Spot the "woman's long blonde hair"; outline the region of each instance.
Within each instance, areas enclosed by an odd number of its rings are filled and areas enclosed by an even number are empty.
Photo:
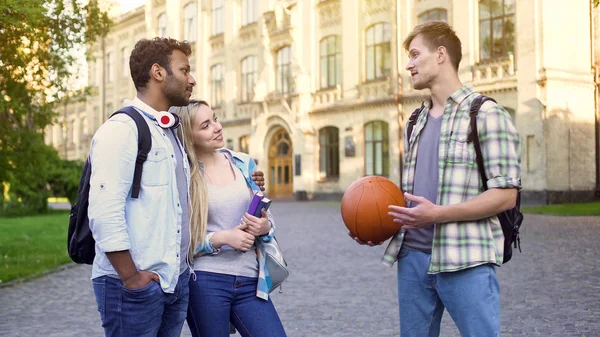
[[[181,120],[181,126],[178,131],[178,135],[183,144],[188,157],[190,168],[189,205],[191,240],[190,251],[189,255],[192,259],[198,247],[203,244],[206,233],[208,210],[208,194],[202,169],[195,153],[193,139],[192,135],[198,108],[201,104],[209,107],[208,102],[192,100],[187,106],[177,107],[173,107],[169,110],[178,115]]]

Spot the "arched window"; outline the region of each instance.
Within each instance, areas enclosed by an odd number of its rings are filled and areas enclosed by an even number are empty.
[[[212,0],[212,26],[211,35],[214,36],[223,33],[224,29],[224,0]]]
[[[167,17],[166,13],[162,13],[162,14],[158,16],[157,23],[157,35],[161,37],[165,37],[167,34]]]
[[[447,22],[447,10],[445,9],[439,8],[436,8],[425,11],[418,16],[418,23],[420,24],[424,23],[428,21],[443,21]]]
[[[211,102],[213,107],[217,108],[222,105],[223,98],[222,93],[223,95],[223,64],[218,64],[211,67]]]
[[[254,87],[256,82],[257,76],[257,62],[255,56],[251,55],[244,58],[241,62],[241,102],[248,102],[252,100],[254,96]]]
[[[242,26],[244,26],[253,23],[257,21],[257,1],[255,0],[242,0],[241,5],[242,22]]]
[[[276,85],[277,93],[282,94],[293,92],[294,88],[293,79],[291,68],[291,48],[289,45],[278,50],[276,60]]]
[[[381,121],[375,121],[365,124],[365,175],[376,175],[389,176],[389,150],[388,127],[388,123]]]
[[[191,42],[196,42],[196,37],[197,27],[196,20],[197,12],[196,3],[193,2],[188,4],[184,8],[184,31],[183,29],[184,36],[184,40]]]
[[[319,166],[320,178],[335,178],[339,177],[339,132],[337,127],[325,127],[319,130]]]
[[[392,65],[391,50],[391,25],[388,23],[377,23],[366,30],[366,80],[373,80],[389,75],[391,72]]]
[[[339,36],[333,35],[335,36],[328,36],[321,40],[320,45],[320,75],[321,73],[320,86],[322,89],[336,86],[337,84],[341,84],[342,63],[341,54],[341,44]]]
[[[479,28],[480,40],[480,60],[490,59],[507,56],[510,53],[514,53],[515,45],[515,35],[516,21],[515,17],[516,9],[516,0],[479,0],[479,20],[480,24]]]

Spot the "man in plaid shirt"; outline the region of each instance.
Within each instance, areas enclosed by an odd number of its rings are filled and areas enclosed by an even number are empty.
[[[410,71],[414,89],[430,89],[431,95],[424,103],[410,137],[404,137],[405,160],[402,185],[408,207],[389,206],[390,214],[404,228],[391,241],[381,262],[390,266],[398,260],[398,289],[401,336],[439,336],[442,315],[445,307],[455,322],[462,336],[500,336],[499,286],[494,269],[502,263],[504,237],[497,214],[514,207],[520,183],[520,138],[509,115],[503,107],[490,101],[483,104],[477,118],[478,131],[486,171],[488,190],[484,192],[477,167],[473,142],[468,140],[471,102],[479,95],[471,88],[463,86],[458,77],[458,68],[462,57],[460,40],[448,24],[437,20],[417,26],[405,40],[403,46],[408,51],[409,61],[406,69]]]

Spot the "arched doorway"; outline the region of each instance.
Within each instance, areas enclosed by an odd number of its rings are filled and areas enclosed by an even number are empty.
[[[269,183],[268,185],[270,198],[292,198],[293,194],[292,149],[292,144],[288,133],[285,129],[281,128],[273,135],[270,141],[268,156],[269,164]]]

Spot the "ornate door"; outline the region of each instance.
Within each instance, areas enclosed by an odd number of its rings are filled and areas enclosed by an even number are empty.
[[[269,180],[268,185],[270,198],[292,198],[293,194],[292,149],[292,144],[289,135],[285,129],[280,129],[272,136],[269,147]]]

